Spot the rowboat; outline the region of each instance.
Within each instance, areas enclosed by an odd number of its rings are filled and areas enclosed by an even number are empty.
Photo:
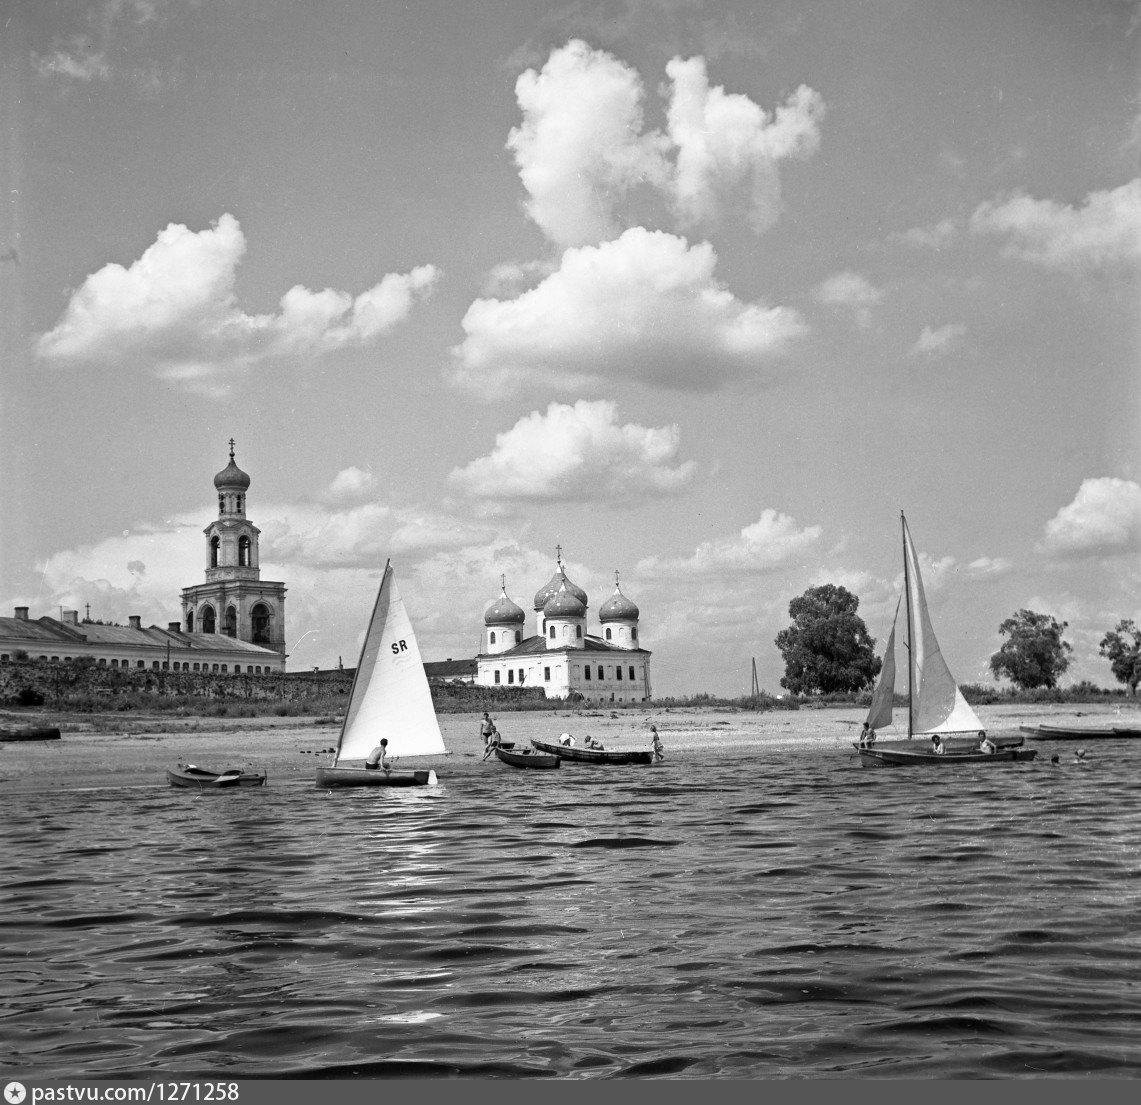
[[[57,740],[61,738],[61,731],[55,727],[26,727],[18,729],[0,729],[0,741],[32,741]]]
[[[631,750],[602,750],[539,740],[532,737],[531,744],[539,751],[553,755],[569,762],[601,764],[652,764],[653,755],[652,751]]]
[[[243,772],[239,769],[232,769],[222,772],[216,772],[190,764],[179,764],[175,770],[167,770],[166,775],[170,786],[192,789],[212,789],[263,786],[267,780],[266,773]]]
[[[1036,740],[1072,740],[1121,739],[1141,737],[1141,726],[1132,725],[1086,726],[1072,726],[1043,724],[1038,726],[1019,726],[1020,730]]]
[[[502,762],[515,768],[546,769],[555,769],[560,767],[561,760],[559,755],[551,754],[530,749],[516,750],[500,745],[495,748],[496,757]]]
[[[386,760],[447,754],[432,701],[429,685],[411,621],[396,584],[390,560],[385,566],[358,663],[332,765],[317,769],[316,784],[323,787],[390,787],[435,786],[438,781],[434,769],[403,771],[362,766],[383,737],[387,742]],[[340,766],[343,760],[356,760],[361,766]]]
[[[943,657],[931,623],[916,552],[905,518],[901,511],[904,575],[904,588],[898,604],[860,742],[854,744],[863,767],[987,764],[1031,761],[1037,750],[1021,748],[1022,739],[987,740],[979,718],[964,698]],[[882,743],[876,740],[874,731],[892,724],[895,677],[895,624],[904,598],[907,644],[908,682],[907,743],[919,735],[931,737],[931,746],[910,745],[901,741]]]

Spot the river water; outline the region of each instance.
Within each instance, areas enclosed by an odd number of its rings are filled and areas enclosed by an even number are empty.
[[[1072,746],[1042,744],[1033,764],[868,771],[837,748],[748,750],[712,757],[677,753],[655,768],[567,766],[549,773],[449,760],[437,789],[325,791],[294,783],[200,795],[159,785],[8,795],[4,809],[0,981],[4,1078],[364,1076],[769,1078],[852,1077],[1137,1077],[1141,1072],[1141,740],[1097,744],[1088,764],[1074,764]]]

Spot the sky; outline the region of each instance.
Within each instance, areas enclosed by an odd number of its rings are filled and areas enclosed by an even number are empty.
[[[473,657],[500,586],[529,613],[560,552],[570,578],[590,595],[589,631],[616,583],[639,606],[656,696],[749,693],[754,659],[761,688],[777,693],[784,664],[774,642],[794,597],[822,582],[846,586],[877,643],[886,640],[902,577],[901,510],[918,548],[933,622],[950,669],[961,682],[988,682],[1001,621],[1025,607],[1066,621],[1073,680],[1116,685],[1097,643],[1121,618],[1141,619],[1141,6],[1112,0],[758,2],[754,0],[483,0],[473,5],[441,0],[0,0],[0,610],[29,605],[32,618],[75,608],[101,620],[164,625],[180,616],[180,589],[204,581],[205,539],[230,438],[251,481],[246,513],[259,528],[262,578],[285,581],[289,670],[355,664],[384,563],[391,558],[426,660]]]

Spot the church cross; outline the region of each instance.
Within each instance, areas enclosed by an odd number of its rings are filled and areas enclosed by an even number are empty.
[[[234,462],[234,453],[235,441],[232,437],[229,441],[229,445],[230,449],[229,455],[231,463]]]

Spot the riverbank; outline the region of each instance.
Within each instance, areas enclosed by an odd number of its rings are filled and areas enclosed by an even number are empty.
[[[330,763],[340,729],[340,718],[303,719],[274,717],[246,719],[46,714],[0,713],[0,728],[49,724],[61,728],[61,741],[0,743],[0,793],[126,786],[166,785],[165,771],[182,761],[219,770],[232,767],[268,772],[269,785],[309,783],[318,766]],[[865,711],[855,706],[782,712],[752,712],[671,708],[619,712],[570,710],[553,713],[505,712],[495,717],[504,740],[525,748],[533,737],[553,740],[566,731],[581,739],[590,734],[610,749],[649,747],[649,724],[656,724],[670,759],[718,756],[729,758],[758,749],[797,747],[846,750],[857,733]],[[1002,733],[1045,721],[1093,726],[1122,717],[1113,706],[981,706],[977,711],[988,731]],[[478,712],[440,715],[440,724],[450,756],[435,765],[441,773],[479,763],[483,753]],[[881,735],[888,739],[897,735],[888,729]]]

